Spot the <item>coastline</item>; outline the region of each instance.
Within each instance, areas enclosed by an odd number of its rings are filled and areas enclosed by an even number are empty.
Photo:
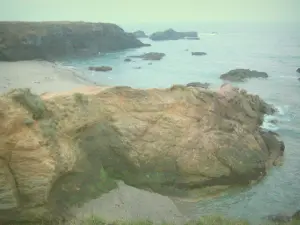
[[[30,61],[4,62],[0,62],[0,93],[4,93],[12,89],[17,88],[30,88],[34,93],[41,94],[49,92],[60,92],[67,91],[78,88],[88,86],[99,86],[95,83],[85,78],[83,73],[74,69],[66,67],[55,62],[33,60]]]

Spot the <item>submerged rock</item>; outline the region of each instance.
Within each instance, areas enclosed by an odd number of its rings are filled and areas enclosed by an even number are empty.
[[[224,80],[235,82],[243,82],[251,78],[268,78],[268,74],[264,72],[260,72],[255,70],[243,69],[233,69],[235,70],[230,70],[230,71],[220,76],[221,79]]]
[[[112,67],[106,66],[100,66],[96,67],[89,67],[89,70],[96,71],[100,71],[105,72],[113,70],[112,69]]]
[[[147,38],[148,37],[145,33],[144,31],[139,30],[134,32],[133,33],[136,38]]]
[[[300,224],[300,210],[296,211],[292,216],[290,216],[286,214],[282,214],[270,215],[265,218],[273,222],[278,223],[285,223],[293,221],[299,221]]]
[[[165,55],[164,53],[153,52],[149,52],[149,53],[142,54],[142,55],[135,56],[131,56],[129,57],[136,58],[142,58],[144,60],[150,60],[157,61],[162,59]]]
[[[96,55],[100,52],[102,53],[140,47],[144,46],[148,46],[140,41],[132,34],[127,33],[118,26],[114,24],[104,23],[67,22],[0,22],[0,37],[1,41],[0,46],[0,61],[13,61],[39,59],[50,60],[62,57],[77,56],[92,56]]]
[[[191,32],[178,32],[172,29],[170,29],[160,32],[156,32],[151,35],[150,34],[150,39],[155,41],[170,40],[189,39],[199,39],[198,37],[198,33],[193,31]]]
[[[252,95],[226,84],[215,92],[207,89],[188,87],[176,85],[166,89],[135,89],[128,87],[88,87],[64,93],[46,94],[40,97],[29,92],[17,89],[0,97],[0,163],[1,167],[0,180],[0,222],[6,222],[46,220],[49,216],[54,217],[62,216],[70,205],[86,202],[116,187],[114,179],[123,180],[126,184],[170,196],[189,197],[191,192],[196,193],[203,188],[211,188],[222,186],[246,185],[261,178],[282,153],[282,146],[277,134],[262,131],[260,127],[265,113],[269,112],[272,107],[256,95]]]
[[[192,83],[189,83],[185,86],[190,87],[198,87],[207,89],[210,85],[209,83],[194,82],[190,82]]]
[[[203,52],[192,52],[191,54],[195,56],[200,56],[207,55],[207,53]]]

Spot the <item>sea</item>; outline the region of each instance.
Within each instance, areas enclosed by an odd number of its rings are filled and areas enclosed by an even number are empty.
[[[226,194],[198,202],[191,207],[186,207],[186,213],[195,218],[203,215],[214,214],[222,214],[230,217],[247,219],[254,224],[259,224],[262,218],[271,214],[285,213],[289,215],[300,209],[300,81],[298,81],[300,74],[295,71],[300,67],[300,24],[292,23],[207,23],[197,22],[179,23],[135,24],[125,24],[120,26],[126,31],[144,30],[146,34],[171,28],[180,31],[197,31],[201,40],[152,41],[147,38],[140,39],[143,43],[151,43],[151,46],[106,54],[101,53],[96,57],[86,59],[70,58],[61,62],[64,66],[73,67],[82,72],[86,78],[100,85],[111,85],[130,86],[134,88],[167,88],[174,84],[186,84],[190,82],[209,82],[214,89],[223,83],[218,76],[232,69],[242,68],[267,72],[269,76],[267,80],[253,79],[243,83],[236,83],[232,85],[246,89],[249,93],[257,94],[267,102],[275,105],[279,112],[272,116],[266,116],[263,127],[278,132],[286,144],[283,165],[272,168],[266,177],[259,183],[236,193]],[[127,56],[138,55],[147,52],[161,52],[167,55],[161,60],[152,62],[136,59],[132,62],[123,62]],[[112,66],[112,71],[103,73],[89,71],[88,66],[103,66]],[[206,56],[191,56],[192,51],[207,52]],[[274,118],[279,122],[275,125],[270,123]]]

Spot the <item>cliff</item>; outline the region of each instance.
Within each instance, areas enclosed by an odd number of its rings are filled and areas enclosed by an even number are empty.
[[[23,60],[42,59],[49,60],[67,56],[90,56],[98,54],[100,52],[106,52],[122,50],[130,48],[135,48],[144,46],[146,45],[135,38],[133,34],[126,33],[125,31],[115,24],[103,23],[67,22],[0,22],[0,61],[14,61]]]
[[[211,190],[218,186],[229,187],[237,185],[246,185],[261,178],[283,153],[284,146],[276,134],[263,131],[260,127],[264,114],[274,112],[273,108],[258,97],[227,85],[223,86],[216,92],[205,89],[175,85],[167,89],[133,89],[129,87],[114,87],[110,88],[96,87],[85,88],[59,94],[47,93],[41,96],[34,95],[28,89],[17,89],[0,96],[0,221],[12,220],[20,221],[44,219],[63,212],[59,204],[76,203],[94,197],[101,192],[115,188],[114,179],[119,179],[132,186],[151,190],[166,195],[196,198],[202,189],[207,187]]]

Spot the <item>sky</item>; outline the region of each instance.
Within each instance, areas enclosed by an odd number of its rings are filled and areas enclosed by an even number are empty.
[[[63,21],[84,21],[101,22],[124,23],[139,23],[176,22],[186,22],[191,21],[196,22],[200,21],[209,22],[300,22],[300,0],[0,0],[0,20],[12,21]]]

